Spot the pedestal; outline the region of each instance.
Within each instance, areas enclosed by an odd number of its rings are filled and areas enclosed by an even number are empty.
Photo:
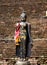
[[[25,61],[17,60],[16,64],[14,65],[31,65],[29,61]]]

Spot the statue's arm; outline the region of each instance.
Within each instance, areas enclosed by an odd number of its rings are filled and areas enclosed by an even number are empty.
[[[32,40],[31,29],[31,24],[29,22],[28,27],[28,31],[29,37],[29,41],[32,45]]]

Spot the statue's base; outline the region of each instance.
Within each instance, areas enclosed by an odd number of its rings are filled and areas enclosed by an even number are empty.
[[[29,61],[25,61],[17,60],[16,64],[14,65],[31,65]]]

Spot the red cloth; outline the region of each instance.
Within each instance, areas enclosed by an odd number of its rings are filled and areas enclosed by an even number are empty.
[[[20,25],[19,23],[16,27],[14,38],[15,41],[18,37],[19,39],[20,31]]]
[[[18,31],[15,31],[15,35],[17,39],[20,33],[19,29]]]

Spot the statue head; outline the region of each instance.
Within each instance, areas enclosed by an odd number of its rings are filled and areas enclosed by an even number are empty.
[[[26,22],[27,16],[25,11],[24,10],[20,16],[21,20],[21,21]]]

